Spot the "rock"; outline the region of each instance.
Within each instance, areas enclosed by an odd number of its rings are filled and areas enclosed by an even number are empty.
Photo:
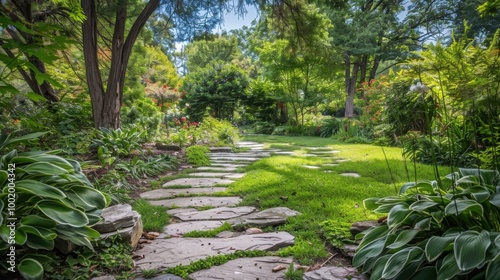
[[[304,167],[310,169],[318,169],[321,167],[317,166],[305,165],[301,165]]]
[[[208,187],[206,188],[192,188],[170,189],[157,189],[145,192],[140,194],[141,198],[150,200],[166,198],[170,198],[182,195],[201,194],[210,194],[219,192],[223,192],[228,189],[224,187]]]
[[[358,173],[352,172],[348,172],[346,173],[342,173],[339,175],[350,177],[354,177],[356,178],[361,177]]]
[[[217,238],[231,238],[243,235],[243,233],[241,232],[225,231],[223,231],[216,235]]]
[[[66,255],[70,253],[75,249],[76,249],[76,245],[75,245],[69,241],[58,238],[55,241],[55,247],[62,253]]]
[[[210,152],[213,153],[231,153],[233,152],[233,148],[231,147],[209,147]]]
[[[181,235],[193,231],[206,231],[214,229],[219,227],[223,225],[224,221],[190,221],[188,222],[172,223],[166,226],[163,233],[167,235]]]
[[[232,180],[216,178],[182,178],[180,179],[176,179],[168,182],[163,185],[163,187],[176,186],[180,186],[201,187],[212,187],[216,185],[227,185],[233,183],[234,181]]]
[[[378,226],[380,224],[376,221],[359,221],[353,223],[350,228],[350,231],[353,236],[356,236],[357,234],[362,232],[372,227]]]
[[[160,143],[156,143],[155,145],[156,149],[160,150],[169,151],[180,151],[183,149],[180,146],[176,145],[171,145]]]
[[[250,157],[251,156],[245,157],[217,157],[213,156],[212,158],[211,156],[211,161],[216,162],[224,163],[236,161],[249,161],[251,162],[259,160],[259,158],[254,156]]]
[[[198,172],[194,173],[190,173],[189,176],[200,177],[217,177],[223,179],[237,179],[241,178],[246,174],[244,173],[232,173],[210,172]]]
[[[207,171],[212,171],[229,172],[236,171],[238,167],[242,166],[240,164],[236,164],[239,166],[234,168],[235,164],[220,163],[218,164],[212,164],[212,166],[204,166],[196,168],[196,170]]]
[[[344,244],[340,249],[344,255],[352,258],[352,256],[353,258],[358,247],[358,245],[352,244]]]
[[[119,204],[103,209],[101,214],[102,220],[97,224],[92,227],[101,233],[106,233],[115,231],[122,228],[132,227],[135,223],[134,216],[134,212],[136,216],[139,213],[133,211],[131,206],[127,204]]]
[[[163,274],[152,278],[147,278],[141,277],[134,279],[137,280],[182,280],[184,279],[176,275],[172,274]]]
[[[292,258],[269,257],[257,257],[255,258],[244,258],[233,260],[219,266],[216,266],[190,274],[188,277],[194,280],[218,280],[222,279],[227,280],[238,280],[247,279],[252,280],[259,279],[263,280],[280,279],[284,279],[285,271],[284,269],[275,271],[273,269],[279,266],[286,268],[292,263]]]
[[[351,267],[342,267],[330,266],[326,266],[316,270],[304,273],[303,278],[305,280],[342,280],[346,279],[357,280],[368,280],[368,277],[359,273],[355,268]]]
[[[241,202],[241,197],[216,197],[198,196],[196,197],[182,197],[167,199],[163,200],[149,201],[152,205],[159,205],[169,207],[174,207],[172,206],[181,207],[197,207],[210,206],[214,207],[231,206],[235,206]]]
[[[245,225],[261,227],[285,224],[287,218],[301,214],[298,212],[290,209],[286,207],[276,207],[274,208],[270,208],[262,211],[239,217],[228,220],[234,227]]]
[[[245,230],[246,234],[258,234],[263,233],[263,230],[259,228],[249,228]]]
[[[113,276],[109,275],[104,275],[106,276],[102,276],[91,278],[91,280],[113,280],[117,279]]]
[[[129,242],[132,248],[136,247],[142,235],[143,231],[143,226],[142,222],[141,217],[136,211],[133,211],[134,215],[134,226],[120,229],[116,230],[118,231],[106,233],[101,234],[101,238],[105,239],[106,238],[119,234],[120,235],[122,240],[126,242]]]
[[[256,211],[256,208],[247,206],[241,207],[221,207],[207,210],[203,211],[196,211],[198,210],[192,211],[188,210],[184,212],[180,212],[171,215],[183,221],[209,220],[226,220],[249,214]]]
[[[193,261],[203,259],[209,256],[213,256],[221,254],[229,254],[238,251],[249,251],[253,250],[274,251],[294,244],[294,237],[286,232],[275,232],[252,235],[244,235],[232,238],[188,238],[160,239],[152,240],[150,244],[144,244],[144,247],[136,251],[135,254],[144,256],[144,258],[136,261],[136,265],[143,269],[161,269],[167,267],[173,267],[180,264],[187,265]]]

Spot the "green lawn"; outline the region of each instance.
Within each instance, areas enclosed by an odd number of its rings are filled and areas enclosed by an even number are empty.
[[[341,143],[328,138],[308,137],[262,136],[247,136],[244,140],[266,143],[267,147],[293,151],[304,154],[309,151],[308,146],[341,151],[333,156],[350,160],[335,166],[329,166],[318,169],[309,169],[302,165],[320,165],[326,163],[334,163],[333,159],[302,156],[294,157],[277,155],[263,159],[246,168],[247,175],[230,186],[230,193],[243,196],[243,205],[252,205],[264,209],[280,206],[286,206],[303,214],[289,219],[287,224],[277,229],[288,231],[296,237],[296,246],[283,250],[282,255],[292,254],[296,260],[306,265],[319,260],[327,256],[325,237],[341,231],[340,238],[347,232],[350,224],[358,220],[376,219],[376,216],[365,211],[363,207],[363,200],[367,198],[394,195],[396,189],[409,180],[414,180],[415,169],[412,163],[407,163],[407,173],[400,148],[384,147],[384,151],[379,146]],[[433,166],[416,164],[418,179],[434,179]],[[358,178],[341,176],[342,172],[356,172],[362,176]]]

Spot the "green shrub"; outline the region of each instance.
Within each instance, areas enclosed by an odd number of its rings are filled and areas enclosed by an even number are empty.
[[[188,163],[189,163],[195,166],[205,166],[210,165],[210,158],[208,154],[210,152],[208,148],[204,146],[196,145],[195,146],[191,146],[187,148],[186,149],[186,155],[188,159]]]
[[[254,133],[259,134],[272,134],[276,126],[273,123],[269,122],[256,122],[252,125],[253,131]]]
[[[392,196],[381,198],[371,198],[364,200],[365,208],[380,214],[388,214],[387,223],[370,229],[356,237],[363,237],[353,260],[353,265],[362,268],[363,272],[371,272],[371,279],[450,279],[458,277],[465,279],[496,279],[500,266],[500,175],[498,171],[474,169],[459,169],[459,171],[448,175],[443,180],[411,182],[404,184],[399,191],[399,196]]]
[[[121,162],[116,164],[116,169],[124,171],[130,176],[137,179],[152,176],[156,176],[167,170],[175,169],[178,165],[178,160],[168,155],[160,155],[158,156],[150,156],[143,159],[136,156],[131,160],[127,162]]]
[[[115,159],[114,157],[125,156],[129,156],[134,151],[141,150],[145,132],[136,128],[124,129],[117,129],[115,130],[106,128],[97,129],[97,138],[92,140],[91,148],[97,148],[98,157],[102,165],[111,165]]]
[[[320,136],[323,137],[330,137],[335,134],[339,131],[342,124],[342,120],[338,118],[329,118],[323,120],[320,130]]]
[[[44,264],[51,259],[44,254],[54,249],[56,239],[66,240],[78,246],[85,246],[92,249],[91,240],[99,238],[100,234],[90,227],[100,221],[101,210],[110,202],[102,193],[96,190],[82,172],[80,164],[76,161],[58,156],[53,152],[42,151],[19,153],[14,149],[7,149],[10,145],[38,137],[44,133],[38,133],[11,139],[11,135],[0,134],[0,186],[2,190],[0,197],[0,245],[1,267],[6,271],[12,246],[15,244],[16,257],[15,268],[23,277],[33,279],[41,279],[44,271]],[[6,225],[15,223],[14,228]]]

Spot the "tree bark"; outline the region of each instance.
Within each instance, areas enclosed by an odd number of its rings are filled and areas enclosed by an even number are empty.
[[[125,27],[127,16],[127,0],[122,0],[118,1],[111,49],[112,53],[110,70],[106,89],[104,89],[103,82],[99,68],[97,52],[97,18],[95,8],[95,0],[81,0],[82,8],[87,18],[82,27],[85,63],[87,79],[92,105],[95,128],[103,127],[116,129],[120,127],[120,110],[123,97],[123,89],[125,80],[126,70],[132,50],[134,44],[141,31],[148,19],[159,5],[160,0],[150,0],[134,22],[127,36],[125,38]]]
[[[351,61],[350,57],[347,53],[344,57],[345,75],[346,102],[345,105],[345,117],[350,118],[354,117],[354,98],[356,87],[358,74],[360,66],[359,62],[357,61],[352,65],[353,69],[351,74]]]

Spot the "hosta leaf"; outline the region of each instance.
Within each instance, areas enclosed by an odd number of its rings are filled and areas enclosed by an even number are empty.
[[[391,210],[388,215],[387,222],[388,226],[391,228],[399,225],[403,223],[408,216],[412,211],[408,209],[408,205],[395,205]]]
[[[500,274],[500,254],[497,254],[494,259],[489,262],[486,271],[486,280],[496,280]]]
[[[53,230],[49,230],[44,228],[38,228],[31,226],[26,225],[22,225],[17,228],[18,231],[22,231],[29,234],[36,235],[48,240],[52,240],[56,238],[58,236],[57,235]]]
[[[106,200],[103,194],[97,190],[89,187],[79,186],[74,186],[69,189],[69,193],[70,192],[76,195],[71,198],[72,201],[78,200],[87,205],[86,209],[90,210],[95,208],[102,209],[106,207]]]
[[[6,170],[0,170],[0,191],[3,186],[7,185],[8,174]]]
[[[459,214],[463,212],[471,212],[476,213],[481,216],[483,215],[483,209],[482,205],[478,203],[474,200],[455,200],[446,206],[445,210],[445,214],[448,215],[455,215]]]
[[[439,204],[441,204],[437,202],[424,200],[418,200],[410,205],[409,208],[410,210],[419,211],[423,211],[433,207]]]
[[[364,208],[370,211],[374,210],[380,206],[376,203],[379,199],[380,198],[369,198],[364,200],[363,201]]]
[[[468,194],[472,195],[475,200],[479,203],[482,203],[487,200],[490,196],[490,192],[486,187],[478,186],[474,186],[469,188],[460,193],[463,194]]]
[[[395,253],[390,257],[385,265],[384,270],[382,274],[382,278],[389,279],[397,276],[408,264],[422,260],[424,253],[422,249],[418,247],[409,247],[411,248],[406,248]]]
[[[438,270],[438,274],[436,279],[441,280],[450,279],[461,272],[457,265],[456,258],[455,260],[454,254],[450,253],[450,254],[446,255],[443,260]]]
[[[500,208],[500,193],[495,193],[497,194],[492,195],[489,202],[493,205],[499,208]]]
[[[381,279],[382,279],[382,273],[384,269],[386,263],[388,259],[392,256],[391,254],[387,254],[382,256],[376,260],[372,268],[373,268],[371,272],[370,279],[376,280]]]
[[[449,234],[451,235],[441,236],[432,236],[427,242],[425,247],[425,251],[426,257],[429,262],[431,262],[437,259],[443,252],[451,250],[453,247],[453,243],[455,239],[458,234]]]
[[[385,214],[389,213],[394,206],[402,204],[400,203],[391,203],[389,204],[385,204],[381,205],[372,212],[380,214]]]
[[[24,180],[16,181],[16,187],[17,191],[22,191],[27,192],[40,197],[58,199],[63,199],[66,197],[65,193],[58,189],[50,185],[40,182],[33,180],[28,179]]]
[[[399,232],[395,241],[391,244],[386,247],[390,249],[395,249],[400,248],[404,246],[409,242],[412,241],[415,236],[421,231],[418,230],[413,229],[409,230],[403,230]]]
[[[359,267],[361,266],[370,258],[376,257],[380,255],[384,249],[385,239],[386,238],[382,237],[368,244],[356,252],[352,262],[355,267]]]
[[[423,230],[430,230],[431,224],[431,218],[429,217],[430,218],[425,218],[421,220],[420,220],[415,224],[415,228]]]
[[[358,249],[360,249],[367,244],[381,237],[386,235],[389,231],[389,229],[387,225],[383,225],[373,228],[371,228],[362,233],[365,234],[365,235],[360,243],[358,247]]]
[[[89,221],[86,215],[82,212],[76,209],[55,201],[40,201],[35,207],[39,209],[45,215],[60,224],[70,225],[75,227],[79,227],[87,225]]]
[[[36,227],[40,227],[44,228],[51,229],[56,227],[56,223],[52,220],[45,218],[33,215],[29,215],[23,217],[20,222],[21,225],[27,225]]]
[[[83,227],[73,227],[66,225],[58,225],[57,228],[58,233],[63,234],[69,236],[80,236],[87,237],[91,239],[96,239],[100,237],[100,233],[94,229],[87,226]]]
[[[428,267],[424,267],[416,271],[416,273],[409,279],[414,280],[426,280],[437,279],[437,272],[435,267],[433,266],[426,266]]]
[[[415,187],[418,184],[415,182],[408,182],[404,184],[403,185],[400,189],[399,192],[400,195],[405,193],[408,190]]]
[[[48,240],[42,237],[36,235],[30,234],[28,234],[26,245],[33,249],[52,250],[54,249],[55,244],[54,240]]]
[[[46,162],[36,162],[22,168],[22,170],[29,174],[40,174],[44,175],[53,176],[61,175],[69,173],[67,170],[56,165]]]
[[[459,269],[464,270],[472,269],[480,265],[485,259],[487,250],[491,243],[490,237],[488,232],[484,230],[480,233],[476,231],[469,230],[464,232],[456,237],[454,244],[454,253]]]
[[[491,185],[498,185],[500,182],[500,173],[496,170],[479,169],[475,168],[459,168],[460,173],[464,176],[469,176],[467,175],[476,176],[481,176],[482,184]]]
[[[30,280],[39,280],[43,279],[43,275],[44,271],[42,266],[37,260],[30,258],[25,258],[19,263],[18,268],[19,272],[25,279]]]
[[[432,218],[438,223],[441,223],[443,220],[445,216],[445,215],[444,211],[436,211],[431,213]]]
[[[1,197],[0,198],[0,213],[3,213],[4,203]],[[5,215],[0,215],[0,225],[3,224],[3,218],[4,220],[3,216]]]

